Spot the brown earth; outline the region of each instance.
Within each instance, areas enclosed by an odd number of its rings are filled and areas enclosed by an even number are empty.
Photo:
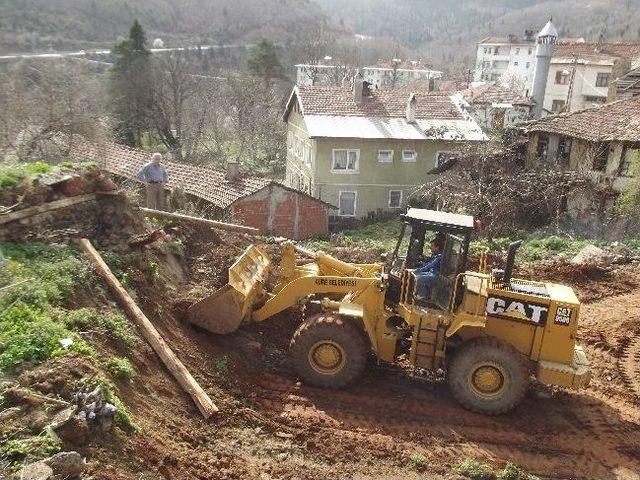
[[[159,245],[141,247],[161,262],[162,278],[154,284],[143,280],[135,284],[139,304],[188,368],[218,405],[221,412],[206,422],[146,344],[128,355],[138,371],[133,382],[118,382],[118,394],[132,412],[140,430],[137,434],[118,431],[86,443],[67,442],[65,449],[75,448],[88,458],[90,475],[103,480],[154,478],[180,479],[253,478],[323,479],[328,478],[432,478],[436,475],[449,475],[460,461],[469,456],[501,467],[509,461],[540,477],[563,479],[640,479],[640,286],[634,272],[574,272],[571,267],[554,264],[527,267],[534,276],[575,284],[583,301],[579,339],[592,362],[593,380],[587,389],[577,392],[534,386],[522,405],[508,415],[488,417],[466,411],[454,401],[443,382],[422,379],[399,367],[371,365],[363,379],[351,388],[340,392],[302,386],[294,376],[286,354],[289,339],[302,318],[298,312],[246,327],[228,336],[214,336],[182,322],[178,316],[190,302],[225,283],[226,270],[250,240],[234,235],[216,235],[205,229],[183,229],[161,242],[180,240],[186,249],[184,259]],[[83,370],[80,357],[57,358],[20,375],[20,382],[44,393],[68,396]],[[428,462],[418,466],[410,458],[419,452]],[[278,246],[271,244],[265,248],[277,257]],[[350,252],[339,252],[347,260]]]

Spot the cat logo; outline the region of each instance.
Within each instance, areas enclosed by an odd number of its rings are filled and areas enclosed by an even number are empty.
[[[505,317],[519,320],[523,320],[534,323],[538,325],[543,325],[547,322],[548,306],[524,301],[517,299],[505,297],[492,296],[488,298],[486,306],[486,313],[489,315]]]

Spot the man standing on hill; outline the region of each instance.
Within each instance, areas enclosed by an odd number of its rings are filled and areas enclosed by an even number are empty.
[[[153,153],[151,161],[145,164],[138,173],[138,179],[144,182],[146,187],[146,200],[147,208],[159,210],[164,210],[165,202],[165,185],[168,179],[165,167],[161,164],[162,156],[160,153]]]

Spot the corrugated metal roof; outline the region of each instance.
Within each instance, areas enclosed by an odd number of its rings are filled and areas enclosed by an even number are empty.
[[[405,217],[422,221],[430,222],[435,224],[448,225],[465,228],[474,229],[474,220],[473,216],[440,211],[415,208],[409,208],[408,212],[405,215]]]
[[[318,115],[306,115],[304,118],[310,138],[339,138],[386,139],[417,140],[457,140],[484,141],[489,140],[479,127],[473,120],[451,119],[419,119],[414,123],[408,123],[405,118],[390,117],[365,117]]]

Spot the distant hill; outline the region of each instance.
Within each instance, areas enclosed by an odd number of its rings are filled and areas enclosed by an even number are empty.
[[[134,18],[138,18],[146,30],[150,40],[160,36],[169,45],[189,41],[193,43],[233,43],[250,42],[263,37],[285,41],[294,39],[300,31],[326,21],[326,17],[318,5],[308,0],[0,0],[0,52],[23,52],[46,49],[50,46],[57,50],[71,48],[85,48],[110,45],[120,36],[126,35]]]
[[[446,66],[454,62],[473,65],[476,42],[489,35],[505,36],[509,33],[522,34],[526,28],[540,29],[551,16],[561,36],[582,37],[595,42],[604,29],[606,40],[640,41],[640,0],[561,0],[331,0],[316,0],[337,23],[360,34],[392,38],[430,59],[438,66]]]

